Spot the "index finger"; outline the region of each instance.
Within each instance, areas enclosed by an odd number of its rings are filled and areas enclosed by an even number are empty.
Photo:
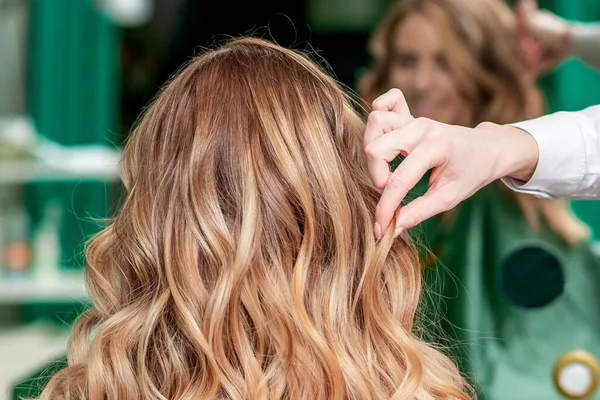
[[[409,153],[402,163],[398,167],[389,177],[377,206],[375,219],[381,228],[381,232],[385,232],[389,225],[396,210],[410,190],[415,186],[428,170],[436,166],[438,160],[434,153],[424,146],[419,146],[411,153]]]
[[[414,120],[414,119],[395,112],[376,110],[370,113],[367,120],[363,141],[364,146],[367,146],[368,144],[384,135],[396,130],[400,129]]]
[[[404,116],[411,116],[410,110],[408,106],[404,96],[401,90],[396,88],[394,88],[381,95],[373,101],[372,106],[373,110],[388,111],[392,111],[403,115]]]

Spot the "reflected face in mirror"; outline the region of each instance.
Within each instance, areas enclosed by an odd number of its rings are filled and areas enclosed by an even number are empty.
[[[452,124],[473,125],[473,110],[462,97],[456,80],[451,72],[445,49],[445,42],[443,33],[434,19],[421,12],[413,12],[398,24],[393,35],[392,51],[388,78],[390,87],[397,87],[403,91],[412,114],[416,117],[427,117],[445,123]]]

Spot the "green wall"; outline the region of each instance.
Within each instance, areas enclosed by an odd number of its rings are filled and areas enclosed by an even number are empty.
[[[116,132],[118,122],[120,79],[120,54],[121,30],[93,7],[92,0],[31,0],[28,72],[28,110],[40,134],[65,145],[119,143],[120,139]],[[103,182],[87,182],[50,182],[31,184],[26,188],[26,201],[35,226],[47,201],[53,199],[61,203],[63,208],[61,233],[62,251],[62,267],[77,268],[83,264],[80,256],[82,240],[98,230],[98,226],[90,218],[103,218],[107,216],[110,199],[110,187]]]

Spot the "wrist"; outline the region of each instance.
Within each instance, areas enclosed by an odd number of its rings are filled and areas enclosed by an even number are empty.
[[[574,48],[573,43],[573,39],[575,27],[575,24],[571,22],[566,22],[565,29],[560,39],[561,41],[562,47],[564,50],[564,56],[565,58],[573,55]]]
[[[488,141],[490,148],[494,149],[492,161],[494,167],[492,171],[492,181],[507,176],[516,180],[526,182],[530,180],[536,169],[539,157],[539,150],[537,142],[533,136],[526,131],[516,127],[508,125],[500,125],[487,122],[478,125],[476,129],[483,131],[490,137]]]

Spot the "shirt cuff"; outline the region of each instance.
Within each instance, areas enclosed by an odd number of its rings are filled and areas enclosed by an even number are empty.
[[[570,196],[577,191],[584,177],[585,169],[585,147],[581,132],[578,128],[574,132],[574,126],[567,113],[560,112],[531,120],[510,124],[531,134],[537,142],[539,150],[539,160],[532,177],[527,183],[507,177],[501,179],[508,187],[518,192],[530,194],[545,198],[554,198]]]

